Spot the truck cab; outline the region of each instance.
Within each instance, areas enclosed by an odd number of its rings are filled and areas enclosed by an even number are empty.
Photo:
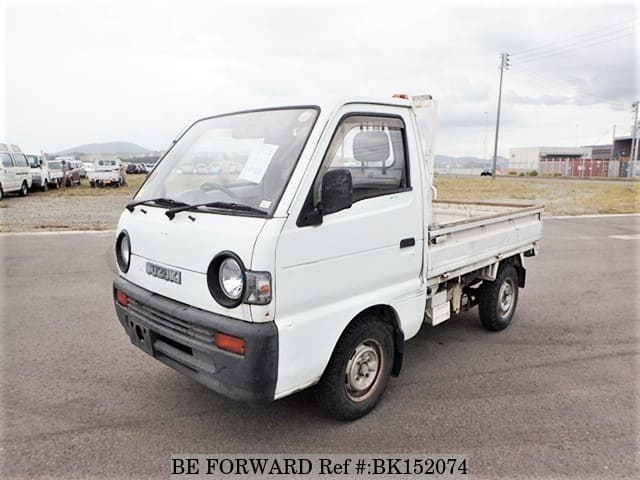
[[[431,106],[430,100],[394,99],[349,99],[327,103],[252,110],[205,118],[196,122],[180,136],[155,167],[120,217],[115,246],[119,274],[113,283],[116,314],[133,344],[158,360],[218,392],[241,401],[266,403],[313,386],[321,406],[338,419],[352,420],[368,413],[380,399],[391,376],[400,374],[406,341],[415,336],[424,324],[438,325],[460,310],[480,305],[482,323],[492,331],[505,329],[514,315],[519,287],[524,285],[524,255],[534,255],[541,233],[540,206],[435,206],[429,149],[421,139],[417,110]],[[215,173],[184,174],[198,157],[225,158]],[[472,251],[475,243],[485,250]]]
[[[121,166],[121,160],[118,158],[113,158],[111,159],[99,159],[94,162],[95,168],[87,174],[89,181],[91,187],[121,186],[123,181],[120,170]]]
[[[31,154],[26,154],[32,174],[32,187],[40,189],[45,192],[48,191],[49,185],[51,182],[47,160],[45,155],[41,153],[29,153]]]

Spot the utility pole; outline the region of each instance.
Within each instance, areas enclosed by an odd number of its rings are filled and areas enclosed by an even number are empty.
[[[615,155],[615,148],[616,130],[616,126],[614,123],[613,128],[612,137],[612,141],[610,155],[607,171],[608,176],[613,176],[611,172],[614,165]]]
[[[632,178],[635,174],[635,168],[637,160],[638,154],[638,140],[637,136],[638,124],[638,114],[639,102],[635,101],[632,106],[634,113],[634,118],[632,127],[631,131],[632,139],[632,143],[629,168],[628,176]]]
[[[493,158],[492,171],[492,178],[495,179],[496,177],[497,155],[499,132],[499,128],[501,108],[501,100],[503,77],[504,70],[509,68],[509,53],[502,53],[500,57],[501,59],[500,70],[499,91],[497,113],[496,124],[495,137]]]
[[[483,160],[486,161],[487,159],[487,150],[488,130],[488,113],[486,110],[484,113],[484,142],[484,151]]]

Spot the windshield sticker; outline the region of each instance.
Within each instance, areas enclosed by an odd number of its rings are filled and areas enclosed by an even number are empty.
[[[253,148],[238,178],[244,180],[254,183],[260,183],[265,174],[274,155],[279,146],[270,144],[260,144]]]
[[[267,200],[262,200],[260,204],[259,205],[260,209],[261,208],[267,209],[270,208],[272,202]]]

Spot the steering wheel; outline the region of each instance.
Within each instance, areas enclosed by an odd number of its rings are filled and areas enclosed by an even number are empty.
[[[200,185],[200,189],[205,192],[213,190],[219,190],[223,192],[233,199],[237,199],[241,198],[228,188],[225,186],[215,182],[206,181]]]

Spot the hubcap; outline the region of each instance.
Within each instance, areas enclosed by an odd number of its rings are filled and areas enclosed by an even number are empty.
[[[384,361],[381,348],[378,342],[370,338],[358,345],[353,352],[347,364],[345,380],[346,386],[346,391],[349,398],[355,401],[362,401],[369,397],[374,390]]]
[[[507,316],[510,312],[513,307],[515,295],[515,287],[513,283],[512,279],[506,279],[501,286],[498,296],[499,302],[499,306],[500,312],[502,316]]]

